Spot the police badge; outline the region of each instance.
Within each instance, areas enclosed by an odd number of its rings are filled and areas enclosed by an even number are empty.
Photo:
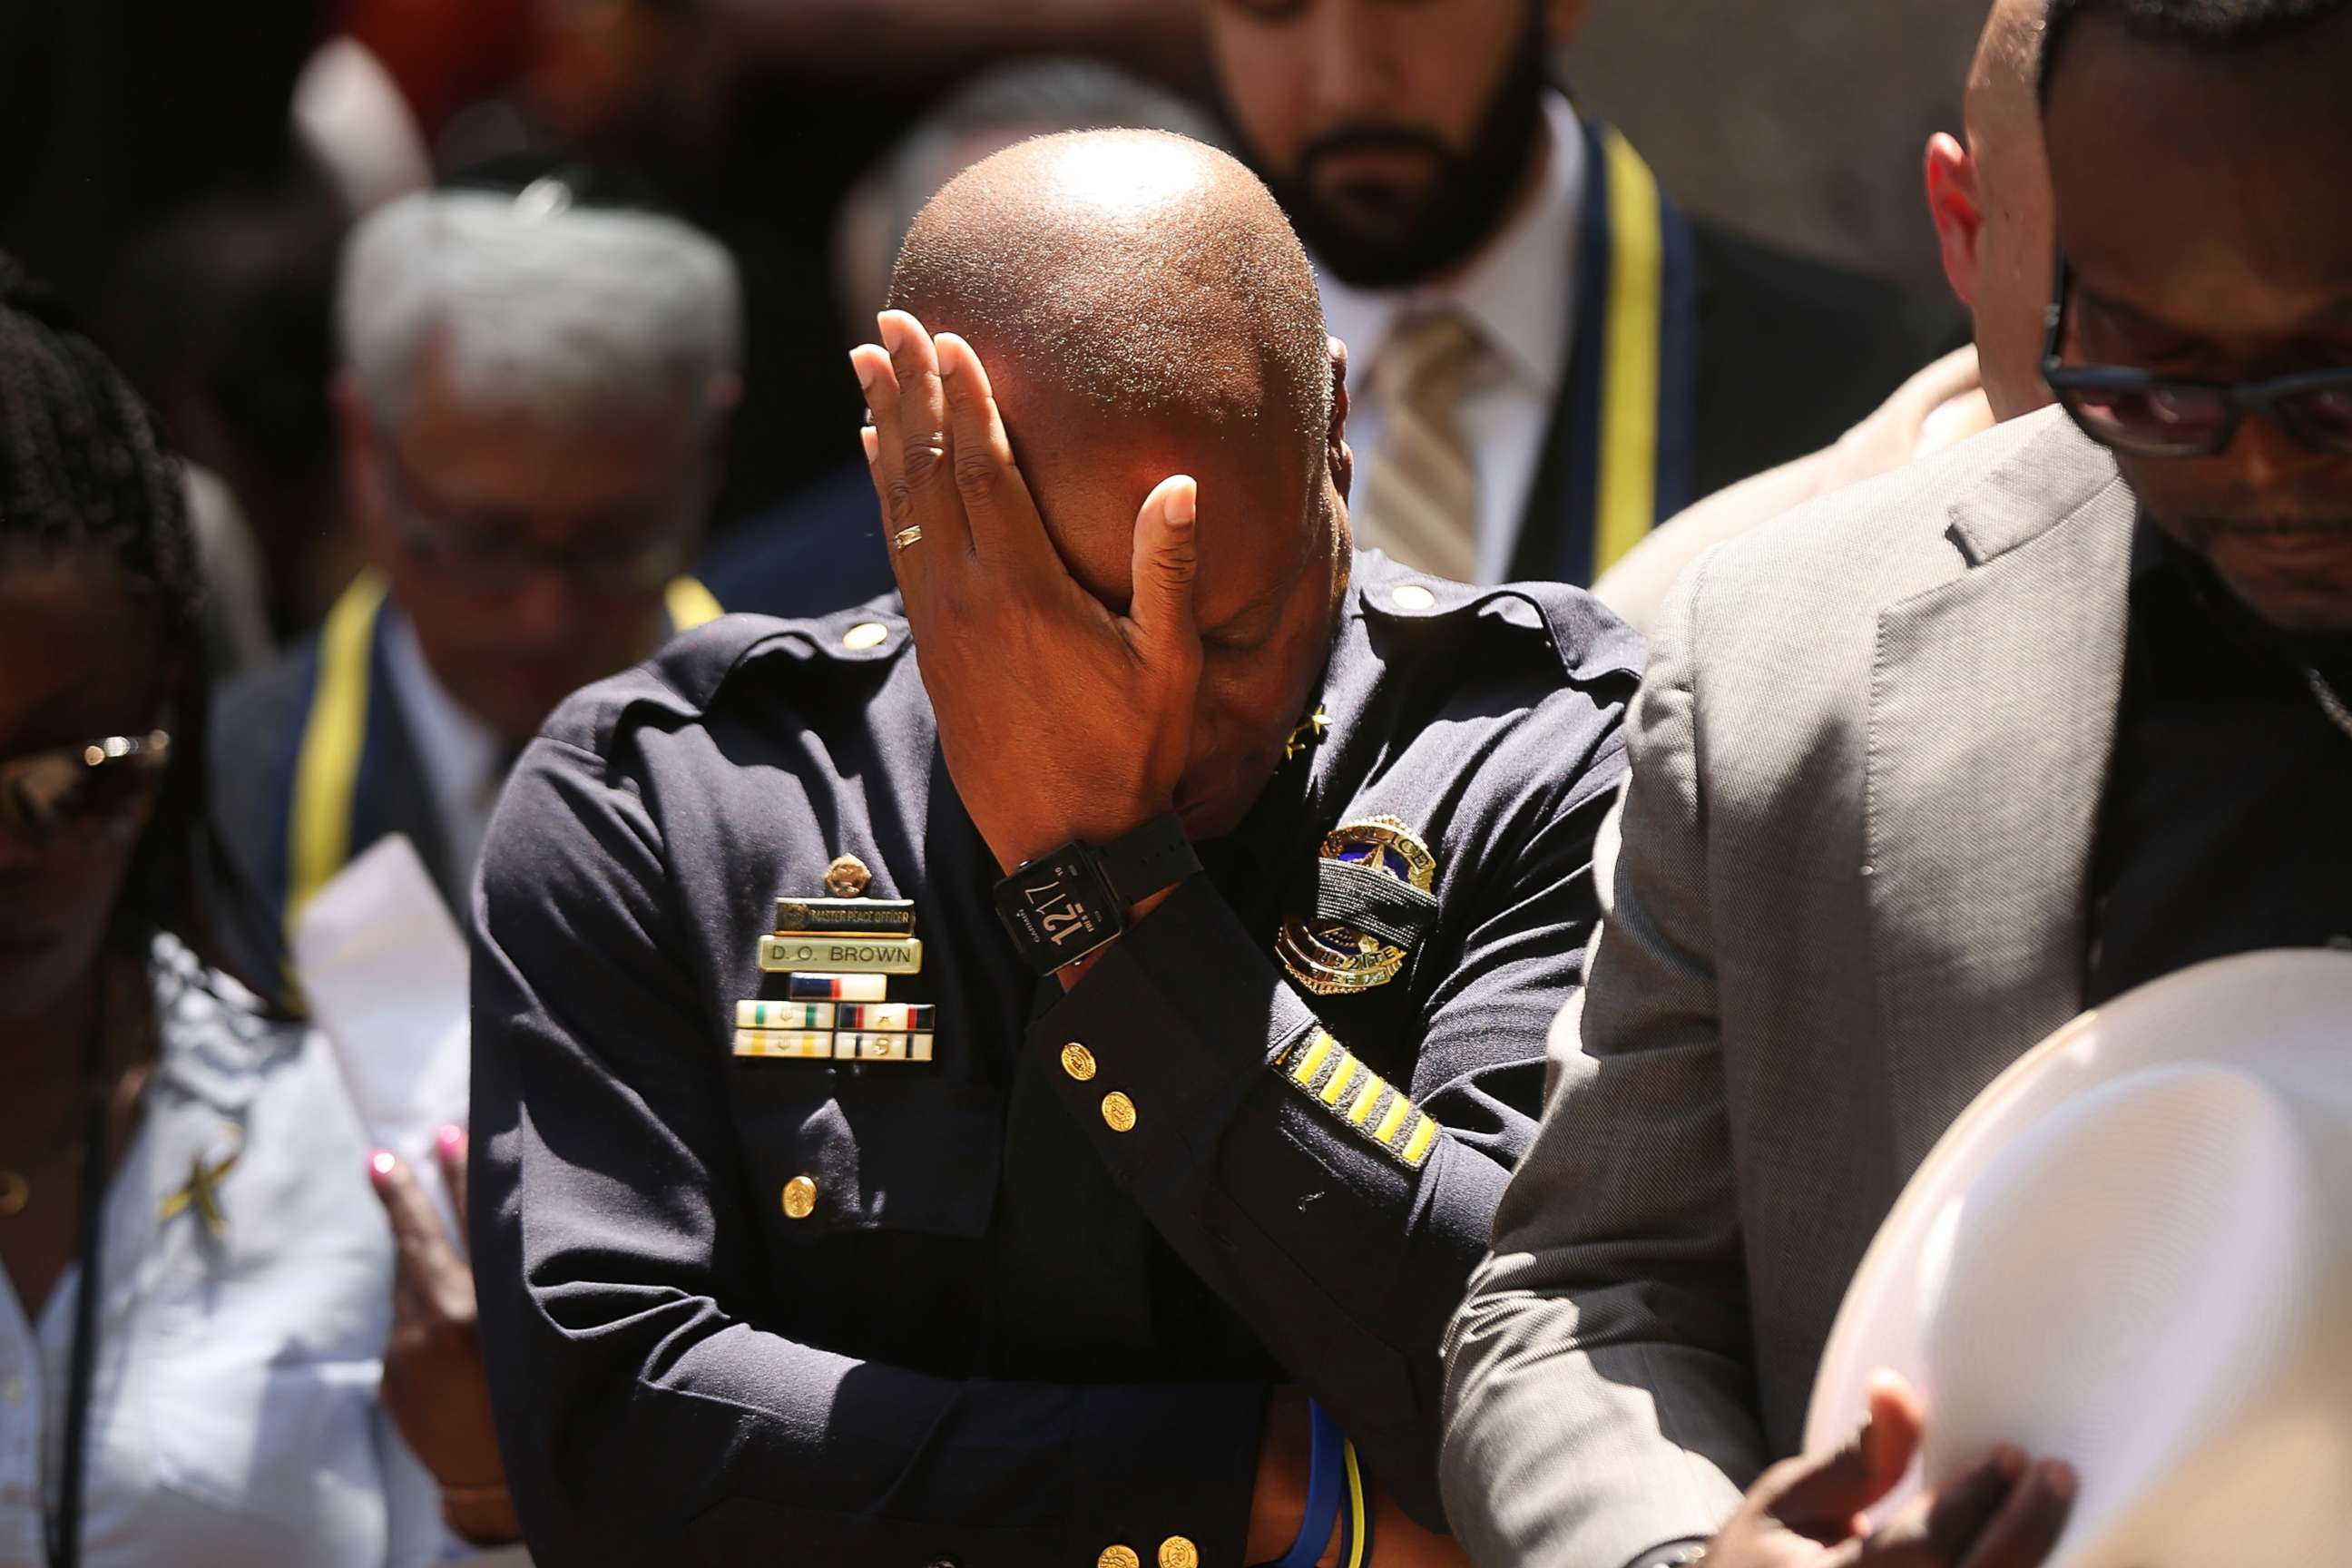
[[[1327,996],[1371,989],[1395,978],[1405,966],[1410,942],[1393,939],[1405,934],[1391,921],[1377,921],[1389,929],[1376,932],[1331,911],[1331,885],[1352,879],[1330,876],[1325,867],[1313,917],[1286,921],[1277,932],[1275,948],[1286,971],[1310,992]],[[1326,865],[1356,868],[1359,885],[1363,872],[1391,880],[1416,905],[1434,905],[1429,896],[1437,867],[1433,856],[1404,823],[1389,816],[1339,826],[1324,837],[1318,855]],[[1361,918],[1368,922],[1377,919],[1368,910]]]

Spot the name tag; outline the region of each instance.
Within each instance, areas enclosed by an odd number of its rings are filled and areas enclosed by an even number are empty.
[[[911,935],[916,919],[911,900],[790,898],[776,899],[772,929],[780,934],[818,934],[851,932],[873,935]]]
[[[759,942],[759,965],[769,973],[812,972],[870,974],[914,974],[921,969],[921,941],[918,937],[840,939],[818,936],[762,936]]]

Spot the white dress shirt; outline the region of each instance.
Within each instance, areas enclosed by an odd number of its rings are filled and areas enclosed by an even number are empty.
[[[1570,294],[1588,156],[1586,136],[1566,97],[1548,89],[1543,106],[1544,153],[1537,186],[1491,241],[1448,278],[1400,289],[1368,291],[1353,289],[1318,267],[1328,331],[1349,345],[1351,385],[1370,389],[1380,374],[1381,353],[1397,321],[1433,308],[1459,311],[1485,339],[1460,410],[1461,427],[1469,436],[1478,483],[1476,559],[1480,583],[1500,582],[1507,574],[1566,368],[1574,328]],[[1381,436],[1379,411],[1370,399],[1360,396],[1352,401],[1348,434],[1361,475]]]
[[[440,1559],[447,1546],[431,1479],[393,1431],[375,1397],[390,1312],[393,1252],[388,1228],[363,1172],[368,1150],[322,1044],[296,1026],[264,1020],[235,984],[205,973],[183,946],[163,938],[151,963],[162,1051],[135,1134],[107,1194],[82,1531],[85,1568],[403,1568]],[[78,1270],[54,1288],[35,1325],[0,1274],[0,1566],[35,1568],[47,1562],[45,1517],[57,1505]],[[163,1211],[199,1162],[214,1172],[225,1229],[215,1237],[194,1208]]]
[[[450,884],[461,889],[469,889],[503,778],[501,764],[505,750],[497,734],[450,695],[433,673],[411,624],[389,601],[386,605],[385,653],[390,683],[427,785],[443,837]]]

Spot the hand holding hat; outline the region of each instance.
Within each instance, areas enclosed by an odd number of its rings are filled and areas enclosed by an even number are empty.
[[[1916,1394],[1899,1376],[1884,1373],[1871,1382],[1866,1421],[1843,1446],[1829,1453],[1788,1460],[1769,1470],[1748,1492],[1739,1511],[1707,1548],[1703,1562],[1714,1568],[2037,1568],[2060,1535],[2075,1487],[2073,1472],[2056,1460],[2032,1461],[2014,1447],[1998,1446],[1959,1468],[1940,1489],[1915,1498],[1882,1527],[1873,1531],[1864,1512],[1888,1494],[1904,1476],[1922,1441],[1926,1415]]]
[[[2064,1458],[2080,1472],[2080,1490],[2048,1558],[2050,1568],[2208,1568],[2210,1563],[2336,1562],[2352,1530],[2352,1329],[2343,1309],[2352,1277],[2352,954],[2317,950],[2248,953],[2176,973],[2086,1015],[2020,1059],[1977,1099],[1916,1172],[1852,1283],[1820,1365],[1808,1441],[1827,1444],[1889,1365],[1918,1383],[1935,1412],[1914,1469],[1870,1506],[1875,1517],[1908,1509],[1907,1488],[1950,1489],[1985,1446],[2006,1441]]]

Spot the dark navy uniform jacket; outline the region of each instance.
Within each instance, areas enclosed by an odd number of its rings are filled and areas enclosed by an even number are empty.
[[[570,700],[522,758],[491,829],[478,900],[472,1214],[482,1329],[512,1489],[541,1561],[1086,1568],[1119,1544],[1141,1558],[1240,1563],[1268,1386],[1300,1383],[1345,1426],[1378,1480],[1419,1517],[1435,1522],[1441,1337],[1541,1108],[1546,1029],[1575,989],[1597,908],[1591,850],[1624,767],[1621,722],[1640,675],[1639,641],[1578,590],[1547,584],[1467,589],[1360,555],[1326,675],[1324,739],[1276,773],[1245,823],[1069,993],[1023,968],[991,905],[995,867],[953,791],[896,601],[801,623],[734,616],[677,638],[651,662]],[[737,1000],[782,994],[756,962],[779,893],[815,894],[837,854],[870,867],[873,894],[914,900],[924,964],[889,995],[937,1007],[930,1062],[746,1059],[730,1051]],[[1334,826],[1382,815],[1406,823],[1435,855],[1433,921],[1394,981],[1339,998],[1310,995],[1285,976],[1273,938]],[[1072,1042],[1092,1060],[1083,1081],[1063,1065]]]

